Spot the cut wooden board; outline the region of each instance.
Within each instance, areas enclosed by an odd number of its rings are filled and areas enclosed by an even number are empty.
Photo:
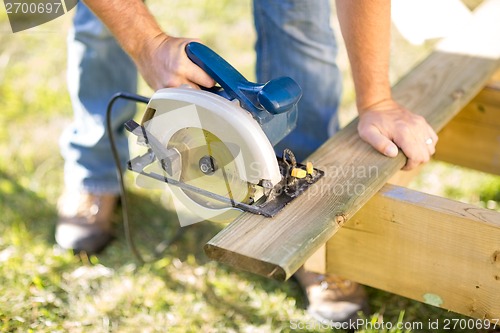
[[[272,219],[247,213],[243,214],[206,244],[205,252],[211,258],[238,268],[280,280],[287,279],[350,218],[387,182],[389,178],[405,164],[406,158],[401,153],[395,158],[384,157],[359,138],[356,128],[358,120],[355,120],[323,145],[309,158],[317,167],[325,171],[325,176],[298,199],[291,203],[282,212]],[[449,52],[452,46],[448,45],[447,52],[436,51],[414,69],[393,88],[393,98],[414,112],[423,115],[436,130],[440,130],[463,107],[478,93],[498,67],[498,58],[491,57],[491,50],[485,47],[478,50],[488,49],[487,55],[477,54],[456,54]],[[482,13],[481,20],[487,19],[491,26],[489,30],[484,32],[486,43],[500,43],[498,35],[489,36],[500,30],[500,7],[496,6],[500,1],[488,1],[483,5],[494,4],[494,9],[486,19]],[[476,43],[475,37],[473,42],[463,38],[462,43]]]
[[[500,319],[500,213],[497,212],[391,185],[386,185],[326,244],[327,262],[326,272],[335,273],[367,285],[477,318]]]
[[[482,171],[500,175],[500,88],[487,87],[480,92],[477,97],[462,110],[439,134],[440,139],[436,148],[435,158],[448,162]]]

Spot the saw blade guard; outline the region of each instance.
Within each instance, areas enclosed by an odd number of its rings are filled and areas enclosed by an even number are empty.
[[[247,202],[251,199],[253,186],[265,181],[269,184],[274,185],[280,182],[282,178],[272,145],[260,126],[250,113],[240,107],[237,101],[233,102],[212,93],[186,87],[160,89],[152,96],[142,121],[142,126],[165,147],[170,149],[175,148],[183,157],[178,165],[167,175],[175,180],[188,182],[195,186],[214,191],[214,186],[227,186],[227,192],[222,188],[219,193],[225,195],[238,202]],[[174,186],[167,186],[173,195],[176,206],[180,203],[185,208],[206,220],[224,221],[234,219],[234,210],[230,204],[217,204]],[[204,179],[210,181],[211,177],[209,167],[211,163],[217,164],[218,172],[224,172],[222,182],[212,183],[203,183]],[[182,140],[190,141],[183,144]],[[210,160],[215,156],[215,161]]]
[[[215,80],[223,88],[219,91],[212,88],[210,92],[220,93],[229,100],[238,100],[242,108],[250,112],[254,118],[259,123],[273,147],[295,128],[298,116],[298,103],[302,95],[302,89],[291,77],[281,77],[273,79],[266,83],[255,83],[249,81],[231,65],[216,53],[205,45],[195,42],[191,42],[186,47],[186,52],[189,58]]]

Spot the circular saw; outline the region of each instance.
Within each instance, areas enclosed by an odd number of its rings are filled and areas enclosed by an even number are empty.
[[[140,125],[131,120],[125,124],[126,129],[138,137],[137,143],[148,148],[148,152],[129,160],[128,168],[149,179],[153,179],[167,185],[175,200],[204,220],[226,220],[234,216],[234,210],[238,209],[267,216],[273,216],[324,174],[310,165],[297,164],[291,150],[286,149],[282,157],[276,157],[273,147],[295,127],[297,116],[297,104],[301,96],[301,89],[295,81],[285,76],[262,84],[249,82],[233,67],[209,48],[200,43],[192,42],[185,48],[190,59],[204,70],[218,83],[216,87],[204,90],[187,87],[160,89],[152,95]]]

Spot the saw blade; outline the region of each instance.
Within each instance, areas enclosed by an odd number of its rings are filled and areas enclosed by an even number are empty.
[[[178,150],[181,156],[181,168],[179,177],[179,181],[195,186],[228,198],[236,202],[250,203],[254,190],[253,185],[241,179],[235,162],[234,149],[231,144],[227,145],[223,142],[214,134],[204,129],[193,127],[187,127],[176,132],[171,138],[167,146],[168,149],[174,148]],[[202,206],[214,209],[221,209],[231,207],[231,205],[197,193],[187,190],[183,190],[187,197]]]

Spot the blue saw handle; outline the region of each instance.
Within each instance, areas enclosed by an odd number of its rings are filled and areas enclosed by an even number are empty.
[[[220,56],[205,45],[195,42],[190,42],[186,47],[186,52],[189,58],[217,82],[224,90],[226,95],[232,99],[237,98],[240,102],[241,106],[251,112],[258,117],[262,119],[261,111],[266,111],[272,114],[280,114],[291,110],[295,107],[302,95],[302,91],[299,85],[292,79],[288,77],[283,77],[272,80],[265,84],[254,83],[247,80],[232,66]]]

